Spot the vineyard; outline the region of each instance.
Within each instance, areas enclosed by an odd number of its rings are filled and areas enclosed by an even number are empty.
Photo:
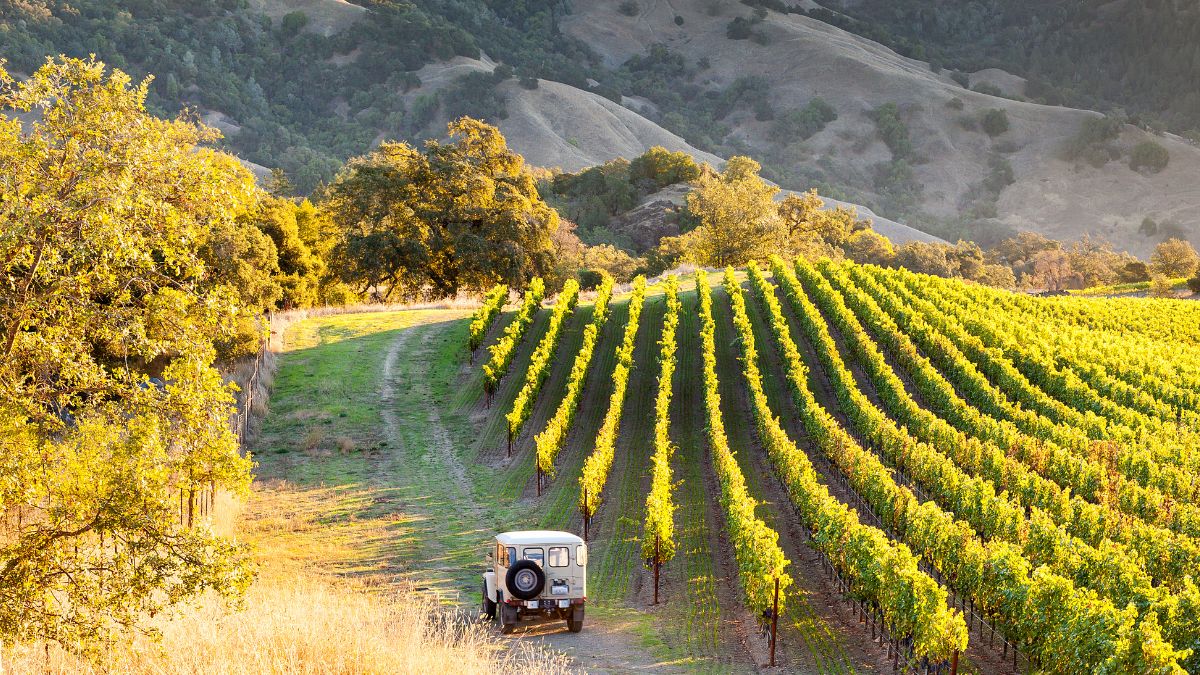
[[[591,586],[598,605],[652,612],[667,648],[697,660],[728,661],[731,647],[760,667],[775,657],[796,668],[845,673],[866,664],[925,672],[1200,672],[1200,386],[1200,305],[1171,300],[1029,297],[900,270],[775,258],[766,266],[666,277],[615,288],[610,278],[586,293],[571,281],[543,310],[539,281],[504,315],[508,288],[495,288],[470,322],[468,346],[473,353],[487,345],[492,359],[469,372],[484,418],[477,449],[481,462],[499,471],[508,494],[535,510],[535,523],[585,534],[594,550]]]

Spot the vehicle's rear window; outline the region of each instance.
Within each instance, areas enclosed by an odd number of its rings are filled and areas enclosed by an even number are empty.
[[[569,549],[566,547],[549,547],[547,562],[550,567],[565,567],[569,565]]]
[[[544,550],[540,547],[528,547],[524,549],[524,558],[530,560],[536,561],[539,565],[544,565]]]

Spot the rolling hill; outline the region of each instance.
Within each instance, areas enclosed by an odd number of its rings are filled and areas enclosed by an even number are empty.
[[[1002,96],[966,89],[949,72],[795,11],[820,7],[814,3],[758,3],[789,9],[785,12],[714,0],[563,1],[536,7],[510,2],[405,5],[327,0],[253,0],[239,10],[216,5],[170,12],[86,2],[90,12],[77,13],[60,0],[32,0],[0,10],[0,49],[21,73],[50,53],[93,54],[136,75],[156,74],[150,102],[157,113],[191,106],[227,133],[227,147],[255,165],[284,168],[302,193],[330,178],[342,161],[389,137],[417,141],[440,134],[448,117],[472,113],[499,125],[513,146],[535,165],[573,170],[661,145],[713,164],[735,154],[749,154],[764,164],[764,175],[791,190],[817,186],[823,195],[858,204],[895,241],[968,238],[986,245],[1025,229],[1064,241],[1097,236],[1144,258],[1160,240],[1173,235],[1200,241],[1200,192],[1190,179],[1200,170],[1200,149],[1174,134],[1152,135],[1129,124],[1093,148],[1088,161],[1064,159],[1064,149],[1098,113],[1017,100],[1030,86],[1023,78],[993,67],[973,74],[966,83]],[[782,124],[820,97],[837,117],[804,140]],[[1158,173],[1130,169],[1132,151],[1148,143],[1165,149],[1170,163]],[[491,72],[500,63],[508,73],[471,81],[462,77]],[[985,117],[1002,115],[1005,128],[984,128]],[[901,143],[880,133],[884,118]]]
[[[860,188],[869,200],[879,196],[872,183],[873,167],[892,158],[887,147],[878,139],[870,111],[895,102],[912,138],[914,179],[922,187],[920,208],[939,219],[952,220],[969,205],[969,192],[987,177],[992,154],[1006,158],[1016,181],[999,194],[996,217],[965,224],[959,233],[984,242],[1011,230],[1030,230],[1069,241],[1087,234],[1107,238],[1120,248],[1145,256],[1157,241],[1138,232],[1144,217],[1181,222],[1192,239],[1200,239],[1200,195],[1188,179],[1200,169],[1200,150],[1172,134],[1152,139],[1170,150],[1170,166],[1153,176],[1130,170],[1125,162],[1113,161],[1100,168],[1060,159],[1061,148],[1095,112],[1023,102],[966,90],[947,75],[934,73],[927,63],[904,57],[881,45],[803,15],[768,12],[759,25],[762,40],[729,40],[725,34],[732,19],[752,15],[745,5],[694,0],[643,0],[635,17],[622,13],[617,2],[578,3],[563,28],[601,54],[608,65],[618,64],[660,43],[692,62],[708,59],[702,86],[720,87],[744,76],[761,76],[770,83],[769,100],[776,110],[796,109],[818,96],[832,104],[840,117],[794,151],[796,167],[820,167],[823,179]],[[734,134],[756,154],[771,154],[790,142],[775,135],[773,125],[743,112]],[[978,129],[978,118],[990,109],[1005,110],[1012,129],[994,138]],[[1126,126],[1117,144],[1127,148],[1150,138],[1148,133]],[[988,70],[977,81],[1017,81],[1001,71]]]

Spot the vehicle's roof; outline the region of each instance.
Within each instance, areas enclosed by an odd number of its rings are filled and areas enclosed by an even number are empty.
[[[530,531],[515,531],[498,534],[496,538],[500,543],[507,545],[559,544],[582,544],[583,540],[578,536],[567,532],[557,531],[534,530]]]

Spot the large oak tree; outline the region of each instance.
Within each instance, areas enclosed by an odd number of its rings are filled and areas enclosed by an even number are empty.
[[[462,118],[447,125],[451,142],[430,140],[422,151],[402,142],[385,143],[367,156],[351,160],[331,186],[323,206],[343,234],[333,257],[337,272],[345,282],[385,299],[445,298],[461,291],[479,292],[500,282],[519,289],[534,277],[550,274],[555,266],[552,237],[560,224],[558,214],[541,199],[533,176],[521,156],[509,150],[499,130],[478,120]]]

